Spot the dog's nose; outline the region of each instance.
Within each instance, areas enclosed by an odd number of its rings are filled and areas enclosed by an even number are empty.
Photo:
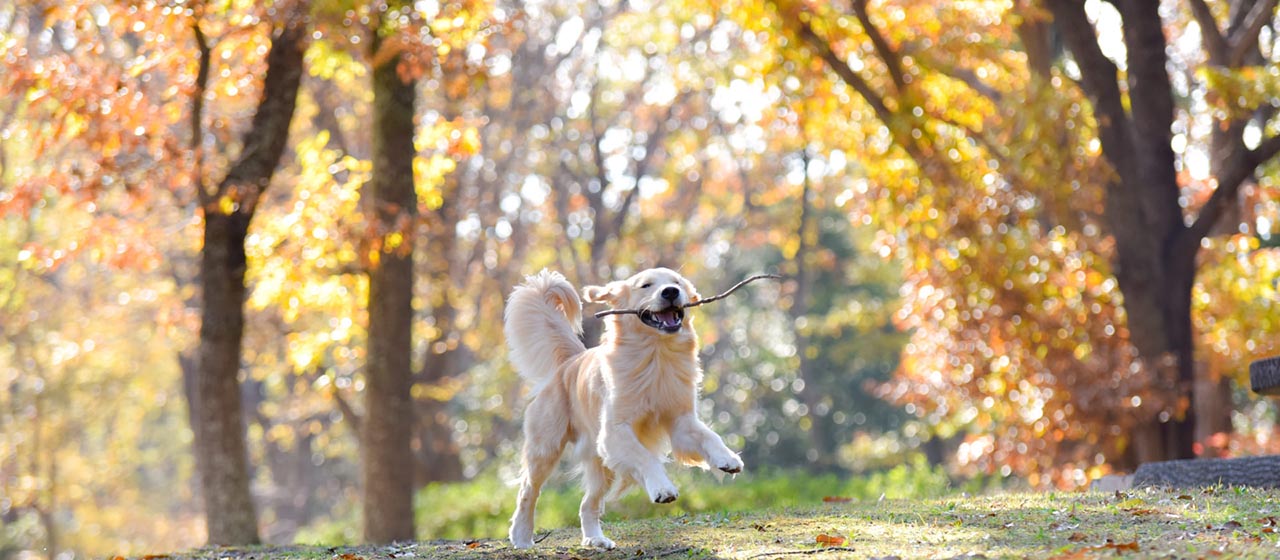
[[[661,297],[667,300],[672,301],[676,300],[680,296],[680,292],[678,288],[674,287],[665,287],[661,292]]]

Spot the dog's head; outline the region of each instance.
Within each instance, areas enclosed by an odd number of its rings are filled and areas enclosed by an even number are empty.
[[[668,334],[679,333],[686,325],[684,307],[699,300],[700,296],[690,282],[675,271],[665,268],[655,268],[642,271],[624,280],[615,281],[602,286],[586,286],[583,291],[584,299],[589,302],[605,304],[615,308],[640,310],[637,316],[640,323],[661,333]]]

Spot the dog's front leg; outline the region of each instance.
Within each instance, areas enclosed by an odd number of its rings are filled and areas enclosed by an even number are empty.
[[[667,475],[659,458],[643,445],[638,439],[631,425],[618,422],[606,422],[602,428],[598,442],[598,451],[606,467],[612,471],[626,475],[643,484],[650,499],[657,503],[669,503],[678,499],[678,491]]]
[[[676,456],[687,463],[698,463],[705,462],[715,468],[728,473],[738,473],[743,469],[744,463],[738,455],[727,448],[722,438],[697,418],[695,414],[691,413],[679,417],[672,426],[671,437],[672,448]]]

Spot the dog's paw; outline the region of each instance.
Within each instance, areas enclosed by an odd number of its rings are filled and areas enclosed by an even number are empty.
[[[678,490],[673,486],[669,485],[665,487],[647,490],[651,500],[656,503],[670,503],[676,501],[679,495]]]
[[[514,528],[509,533],[509,539],[513,547],[517,549],[527,549],[532,547],[534,543],[531,532],[518,530]]]
[[[615,548],[615,543],[607,537],[601,536],[596,536],[592,537],[584,537],[582,540],[582,546],[589,547],[598,548],[606,550],[611,550]]]
[[[727,473],[736,474],[741,472],[744,468],[744,464],[740,457],[736,454],[730,454],[730,455],[715,462],[714,466],[718,469]]]

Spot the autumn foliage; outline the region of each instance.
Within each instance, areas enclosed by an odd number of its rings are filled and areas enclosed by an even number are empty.
[[[1179,454],[1178,430],[1195,428],[1193,451],[1209,456],[1277,451],[1274,406],[1238,390],[1251,360],[1278,353],[1280,241],[1274,112],[1280,88],[1269,1],[1164,3],[1154,23],[1128,2],[838,0],[582,2],[253,2],[0,2],[0,443],[0,549],[105,553],[195,546],[208,537],[194,447],[198,449],[202,326],[209,318],[201,266],[209,217],[242,216],[243,323],[237,351],[219,353],[244,411],[222,416],[242,419],[249,492],[262,540],[284,543],[334,525],[356,527],[366,422],[383,410],[369,397],[370,365],[385,331],[370,328],[371,281],[388,261],[404,260],[410,316],[403,372],[408,378],[406,488],[510,472],[524,396],[501,349],[502,296],[527,273],[551,266],[583,286],[652,266],[676,266],[709,294],[760,271],[784,275],[697,310],[713,427],[752,464],[853,474],[928,459],[961,476],[1017,477],[1036,487],[1076,488],[1100,475]],[[1185,349],[1153,342],[1148,305],[1177,299],[1133,280],[1135,243],[1169,244],[1172,237],[1193,265],[1185,296],[1191,336]],[[302,63],[289,118],[265,128],[282,143],[261,184],[233,185],[234,169],[269,136],[252,133],[268,89],[269,55],[286,30],[295,30]],[[402,205],[378,198],[376,77],[413,98],[397,160],[413,185]],[[1163,75],[1172,109],[1162,135],[1131,157],[1117,157],[1116,123],[1141,131],[1145,96]],[[1173,235],[1155,234],[1144,213],[1116,207],[1118,191],[1163,177],[1159,203]],[[1121,31],[1153,24],[1167,61],[1152,69],[1127,56],[1140,46]],[[1060,20],[1083,17],[1080,35],[1061,35]],[[821,534],[817,544],[841,547],[844,536]]]

